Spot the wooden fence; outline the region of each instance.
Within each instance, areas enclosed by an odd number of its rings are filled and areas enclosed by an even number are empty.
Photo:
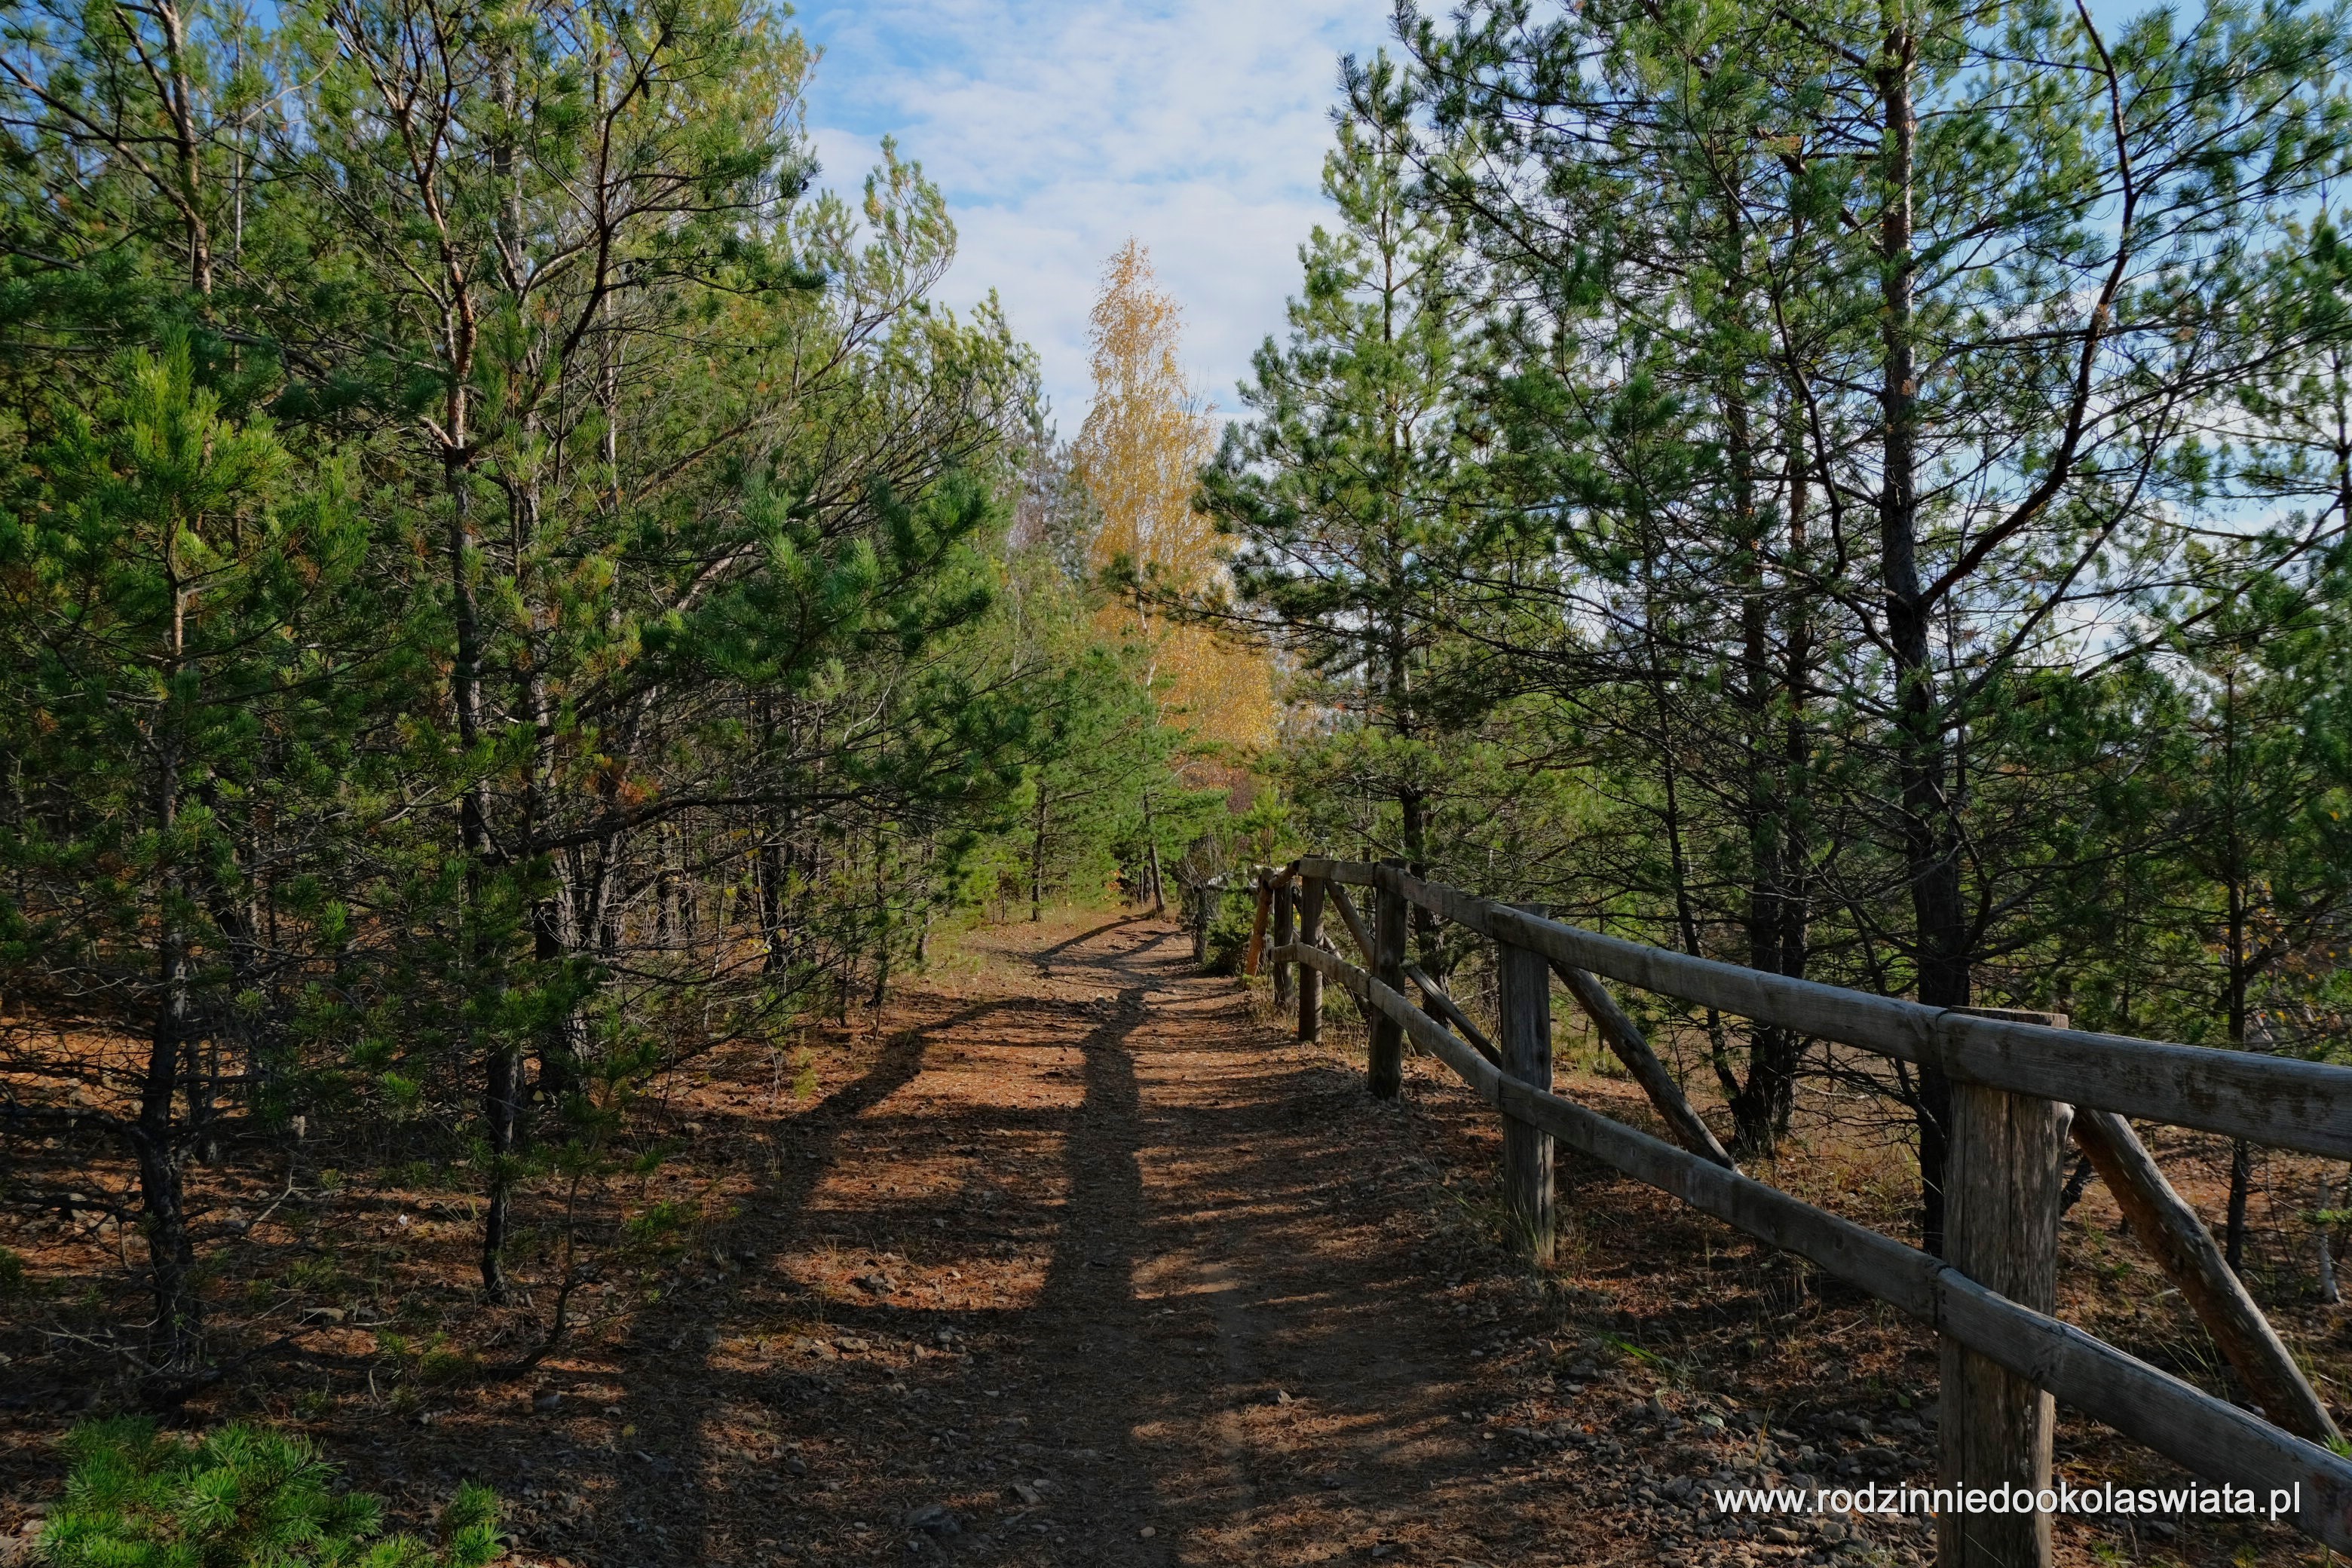
[[[2352,1068],[2074,1031],[2060,1016],[1934,1007],[1762,973],[1602,935],[1410,876],[1402,866],[1310,858],[1261,871],[1248,970],[1272,961],[1277,1003],[1297,995],[1298,1037],[1317,1037],[1326,979],[1352,994],[1369,1024],[1368,1084],[1376,1097],[1398,1094],[1407,1037],[1444,1062],[1502,1116],[1505,1198],[1531,1251],[1548,1259],[1554,1234],[1552,1148],[1560,1142],[1812,1263],[1935,1329],[1941,1348],[1938,1491],[2051,1487],[2053,1396],[2212,1481],[2252,1490],[2266,1513],[2275,1490],[2293,1494],[2284,1517],[2327,1545],[2352,1552],[2352,1462],[2325,1405],[2125,1120],[2141,1117],[2339,1160],[2352,1160]],[[1945,1073],[1951,1081],[1945,1257],[1936,1258],[1741,1174],[1597,976]],[[2060,1172],[2069,1137],[2091,1158],[2132,1225],[2271,1419],[2238,1408],[2053,1318]],[[1642,1086],[1676,1142],[1668,1143],[1551,1093],[1551,981],[1556,975]],[[1496,944],[1499,1038],[1491,1039],[1407,954],[1409,905],[1466,927]],[[2051,1561],[2051,1514],[2040,1510],[2005,1515],[1940,1508],[1937,1525],[1942,1568],[2039,1568]],[[1347,963],[1325,931],[1335,913],[1363,963]],[[1348,889],[1371,892],[1369,920]]]

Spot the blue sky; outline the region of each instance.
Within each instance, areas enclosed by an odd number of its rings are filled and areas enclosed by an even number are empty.
[[[960,308],[997,289],[1015,331],[1038,350],[1059,428],[1074,435],[1087,405],[1086,317],[1104,260],[1132,234],[1150,249],[1162,284],[1187,308],[1186,361],[1200,389],[1229,412],[1252,349],[1280,326],[1283,302],[1298,284],[1297,249],[1323,212],[1318,187],[1342,53],[1369,54],[1388,39],[1389,0],[816,0],[798,6],[797,26],[823,51],[806,108],[825,184],[854,194],[887,133],[943,187],[960,232],[959,259],[940,295]]]

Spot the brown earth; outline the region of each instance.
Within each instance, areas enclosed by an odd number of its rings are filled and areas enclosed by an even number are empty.
[[[467,1475],[502,1492],[520,1563],[643,1568],[658,1565],[963,1562],[1014,1564],[1924,1563],[1927,1535],[1911,1521],[1724,1520],[1706,1491],[1795,1475],[1921,1479],[1932,1474],[1933,1344],[1919,1329],[1605,1170],[1565,1164],[1561,1261],[1541,1272],[1510,1258],[1493,1207],[1493,1119],[1432,1062],[1411,1062],[1402,1104],[1369,1100],[1338,1000],[1324,1047],[1296,1046],[1240,984],[1200,975],[1171,925],[1097,915],[1061,926],[982,928],[911,985],[871,1033],[843,1032],[788,1095],[782,1060],[756,1051],[719,1058],[672,1086],[659,1113],[688,1145],[645,1189],[699,1215],[646,1289],[524,1380],[429,1376],[414,1345],[425,1323],[450,1323],[455,1364],[521,1331],[509,1321],[466,1342],[466,1209],[383,1183],[323,1208],[289,1248],[317,1258],[391,1247],[398,1271],[283,1295],[299,1333],[190,1409],[192,1422],[257,1413],[300,1427],[412,1523]],[[0,1369],[41,1390],[0,1418],[0,1542],[55,1494],[54,1432],[80,1406],[56,1348]],[[2063,1562],[2316,1562],[2316,1552],[2282,1530],[2064,1524]],[[2114,1300],[2113,1211],[2095,1192],[2068,1217],[2068,1313],[2157,1358],[2179,1334],[2163,1302]],[[1831,1138],[1832,1104],[1811,1112],[1822,1157],[1783,1160],[1777,1180],[1898,1231],[1902,1196],[1885,1153]],[[2164,1467],[2093,1427],[2063,1423],[2060,1467],[2073,1479],[2161,1478]],[[1629,1085],[1571,1065],[1568,1090],[1637,1122],[1647,1115]],[[2158,1146],[2177,1173],[2211,1150]]]

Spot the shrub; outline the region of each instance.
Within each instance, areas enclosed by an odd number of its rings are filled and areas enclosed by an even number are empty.
[[[125,1417],[83,1423],[63,1439],[70,1468],[64,1501],[50,1517],[40,1539],[40,1561],[55,1568],[479,1568],[499,1556],[496,1497],[485,1487],[465,1484],[440,1517],[437,1547],[407,1535],[383,1535],[378,1500],[338,1488],[339,1474],[306,1440],[262,1428],[231,1424],[193,1442],[160,1435],[151,1420]]]
[[[1244,898],[1212,892],[1209,896],[1218,900],[1212,910],[1213,918],[1206,934],[1204,967],[1209,974],[1230,977],[1241,973],[1255,923],[1255,907],[1254,897]]]

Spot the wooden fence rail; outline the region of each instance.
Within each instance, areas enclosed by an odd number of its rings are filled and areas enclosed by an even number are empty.
[[[2274,1491],[2293,1494],[2281,1516],[2327,1545],[2352,1552],[2352,1467],[2323,1405],[2122,1118],[2133,1115],[2336,1158],[2352,1158],[2352,1069],[2100,1035],[2044,1023],[1941,1009],[1773,975],[1614,939],[1410,876],[1402,866],[1307,858],[1259,876],[1260,911],[1272,913],[1276,942],[1252,952],[1275,963],[1277,996],[1297,986],[1298,1037],[1316,1038],[1325,981],[1350,994],[1372,1027],[1369,1080],[1375,1094],[1395,1094],[1405,1038],[1441,1059],[1504,1119],[1506,1202],[1532,1252],[1549,1256],[1555,1140],[1813,1264],[1935,1329],[1944,1349],[1937,1491],[2050,1487],[2053,1396],[2210,1480],[2252,1490],[2267,1513]],[[1594,974],[1909,1062],[1941,1067],[1956,1082],[1948,1181],[1953,1209],[1946,1258],[1940,1259],[1739,1173]],[[2118,1201],[2273,1416],[2312,1434],[2307,1438],[2218,1398],[2053,1318],[2058,1168],[2070,1130],[2117,1192]],[[1555,972],[1643,1086],[1681,1148],[1551,1093],[1549,979]],[[1456,1003],[1404,959],[1407,905],[1417,905],[1494,940],[1501,1004],[1496,1041],[1484,1040]],[[1937,1521],[1942,1568],[2042,1568],[2052,1558],[2048,1511],[2003,1516],[1942,1508]],[[1325,910],[1337,907],[1365,965],[1340,958],[1323,932]],[[1343,889],[1371,889],[1378,901],[1368,922]]]

